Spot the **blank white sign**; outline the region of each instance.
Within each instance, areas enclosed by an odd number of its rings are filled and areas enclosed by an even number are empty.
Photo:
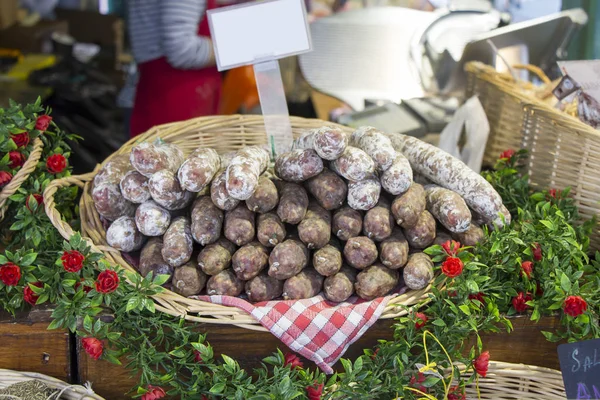
[[[304,0],[274,0],[249,3],[211,10],[207,12],[219,71],[225,70],[244,65],[250,65],[262,60],[273,60],[303,53],[311,50],[311,41],[307,23]]]

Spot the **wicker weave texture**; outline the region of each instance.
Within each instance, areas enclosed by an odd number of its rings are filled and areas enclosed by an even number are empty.
[[[39,137],[33,141],[33,148],[27,160],[7,185],[3,187],[0,193],[0,222],[4,219],[5,214],[8,207],[8,201],[9,197],[16,193],[24,181],[28,179],[29,175],[36,169],[38,162],[41,157],[43,149],[43,143]]]
[[[68,400],[104,400],[104,398],[99,396],[92,391],[88,391],[85,387],[78,385],[71,385],[60,380],[40,373],[15,371],[6,369],[0,369],[0,388],[5,388],[13,384],[31,380],[37,380],[42,382],[51,388],[63,391],[59,399]]]
[[[159,137],[165,141],[178,144],[187,154],[201,146],[209,146],[221,153],[239,149],[244,146],[265,144],[267,140],[262,116],[221,116],[217,117],[203,117],[178,123],[155,127],[146,133],[131,140],[106,160],[118,154],[128,154],[134,145],[143,141],[151,141]],[[55,208],[54,195],[58,188],[76,185],[83,189],[80,205],[81,226],[82,236],[89,238],[94,250],[103,252],[109,261],[130,271],[135,271],[116,249],[109,246],[106,241],[106,232],[92,201],[91,192],[91,182],[100,166],[93,173],[56,180],[51,183],[44,192],[45,206],[46,212],[53,224],[64,238],[69,238],[75,233]],[[237,308],[219,305],[183,297],[168,290],[154,297],[157,310],[176,316],[182,316],[191,321],[206,323],[231,324],[249,329],[264,331],[265,330],[255,319],[245,312]],[[407,313],[407,307],[418,303],[427,298],[430,286],[418,291],[409,291],[390,300],[380,318],[393,318]],[[292,117],[291,122],[294,135],[298,136],[308,129],[316,128],[329,124],[323,121]],[[349,133],[351,128],[341,127]]]

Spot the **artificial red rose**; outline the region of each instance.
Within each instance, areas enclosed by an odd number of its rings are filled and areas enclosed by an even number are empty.
[[[111,270],[105,270],[99,274],[96,282],[95,283],[95,287],[97,292],[106,294],[112,292],[116,290],[119,284],[119,278],[116,272]]]
[[[206,395],[202,395],[200,400],[209,400],[209,399]]]
[[[523,273],[524,274],[530,279],[533,272],[533,263],[530,261],[523,261],[521,265],[521,269]]]
[[[6,171],[0,171],[0,188],[6,186],[12,179],[12,174]]]
[[[573,317],[576,317],[584,313],[587,309],[587,303],[582,297],[578,296],[568,296],[565,300],[563,306],[563,311],[567,314]]]
[[[509,159],[513,157],[515,153],[515,151],[511,149],[505,151],[500,154],[500,159]]]
[[[24,155],[21,153],[17,151],[10,151],[9,154],[9,164],[8,164],[10,168],[17,168],[23,166],[26,160]]]
[[[542,260],[542,249],[540,244],[536,242],[537,243],[533,243],[533,248],[532,250],[534,261],[538,262]]]
[[[20,267],[11,262],[8,262],[0,267],[0,279],[5,285],[10,286],[17,286],[18,283],[21,277],[21,272]]]
[[[306,387],[306,391],[308,399],[309,400],[321,400],[324,385],[323,383],[319,384],[315,383],[311,386]]]
[[[194,353],[194,361],[197,363],[202,363],[204,361],[202,357],[200,352],[197,350],[195,350]]]
[[[30,140],[28,132],[23,132],[23,133],[12,135],[11,138],[13,140],[15,144],[18,148],[22,147],[26,147],[29,143]]]
[[[450,256],[455,256],[460,248],[461,246],[460,242],[458,242],[453,240],[449,240],[442,244],[442,247],[446,253]]]
[[[370,357],[373,361],[376,358],[379,352],[380,348],[376,348],[372,355]]]
[[[37,118],[35,126],[35,129],[43,132],[46,131],[49,126],[51,121],[52,121],[52,117],[47,115],[42,115]]]
[[[466,400],[466,395],[463,389],[458,386],[452,386],[449,390],[448,397],[447,395],[447,400]]]
[[[488,371],[490,355],[488,350],[480,354],[473,362],[473,366],[476,372],[483,377],[485,377]]]
[[[419,385],[424,382],[426,378],[423,372],[418,372],[418,377],[412,376],[410,380],[410,385],[416,389],[424,393],[428,392],[427,391],[427,389],[424,385]]]
[[[42,205],[44,201],[43,196],[40,194],[39,194],[35,193],[37,194],[32,194],[33,197],[37,203],[38,206]],[[30,205],[30,196],[28,196],[26,200],[26,207],[31,213],[32,209]]]
[[[513,298],[512,303],[515,310],[520,313],[525,312],[529,307],[530,306],[525,303],[532,300],[533,300],[531,293],[529,293],[520,292],[517,296]]]
[[[149,384],[147,388],[148,392],[144,394],[141,398],[141,400],[155,400],[160,399],[166,396],[165,390],[160,387],[153,386]]]
[[[98,339],[91,337],[87,337],[82,339],[82,345],[87,354],[94,360],[98,360],[102,356],[103,352],[103,343]]]
[[[415,328],[418,329],[422,328],[426,323],[428,320],[427,316],[424,313],[418,312],[415,315],[416,320],[417,320],[415,324]]]
[[[462,274],[464,264],[463,264],[462,260],[456,257],[448,257],[442,264],[442,273],[446,275],[447,277],[452,278],[456,277]]]
[[[448,291],[448,296],[451,298],[457,297],[458,296],[458,292],[455,290],[451,291]]]
[[[76,273],[82,269],[84,260],[85,260],[85,256],[78,251],[74,250],[69,251],[64,251],[64,252],[61,258],[63,267],[64,267],[65,271],[70,272]]]
[[[561,195],[561,191],[556,189],[550,189],[548,193],[550,198],[556,199],[560,197]]]
[[[35,305],[39,297],[30,287],[29,285],[26,285],[23,292],[24,300],[31,305]],[[42,282],[37,282],[30,284],[36,287],[41,288],[43,287],[43,286]]]
[[[66,166],[66,161],[65,157],[61,154],[54,154],[47,158],[46,165],[47,169],[49,173],[55,174],[59,173],[65,170]]]
[[[541,297],[543,296],[544,292],[544,291],[539,282],[537,282],[536,287],[536,296]]]
[[[293,353],[286,353],[284,357],[284,366],[290,366],[291,370],[297,368],[301,369],[303,368],[303,364],[299,357]]]
[[[470,294],[468,295],[468,299],[472,300],[476,300],[478,301],[483,305],[485,304],[484,297],[485,299],[485,294],[481,292],[474,294]]]

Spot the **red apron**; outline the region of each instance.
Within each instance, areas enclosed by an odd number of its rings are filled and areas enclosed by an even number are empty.
[[[139,77],[130,127],[132,136],[138,135],[157,125],[172,122],[185,120],[200,116],[218,114],[219,103],[221,91],[221,76],[216,67],[210,67],[194,70],[176,69],[167,62],[166,57],[157,59],[138,65]],[[199,24],[198,35],[210,37],[208,19],[205,15]],[[207,9],[216,8],[216,0],[208,0]]]

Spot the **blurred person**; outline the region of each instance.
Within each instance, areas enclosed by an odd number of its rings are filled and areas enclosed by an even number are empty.
[[[132,50],[138,69],[138,79],[130,126],[131,136],[136,136],[157,125],[184,120],[199,116],[217,114],[221,89],[221,76],[215,66],[215,58],[206,11],[215,8],[217,4],[216,0],[129,0],[129,31]]]

